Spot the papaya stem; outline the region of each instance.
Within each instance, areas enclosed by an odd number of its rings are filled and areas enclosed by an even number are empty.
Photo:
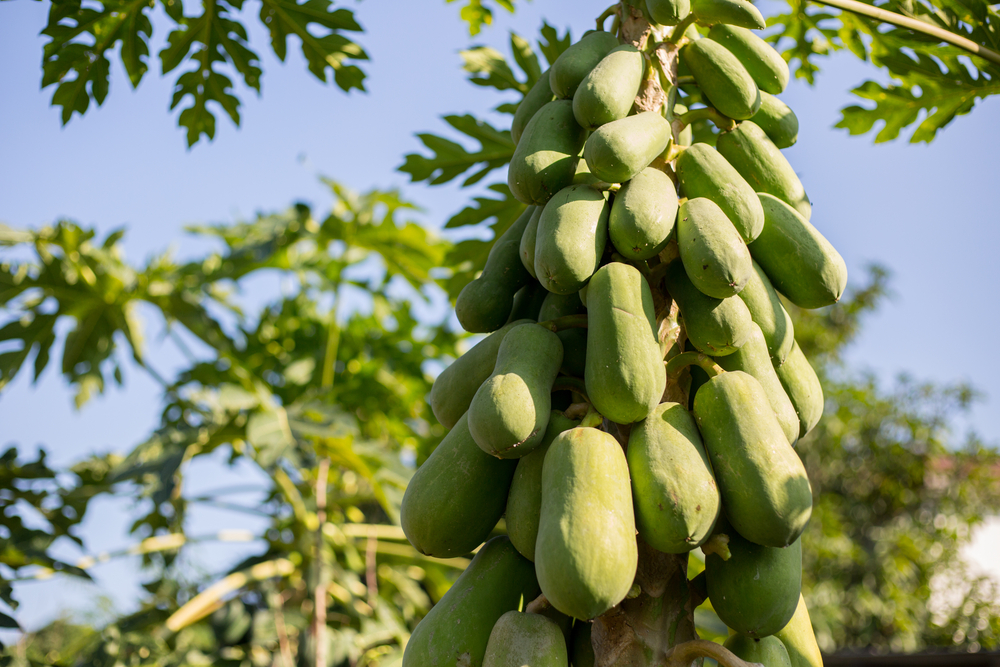
[[[558,376],[553,384],[552,391],[556,391],[567,390],[578,394],[585,398],[589,405],[589,398],[586,393],[586,388],[585,383],[581,379],[569,376]]]
[[[681,123],[681,127],[690,125],[701,120],[710,120],[722,131],[728,131],[736,128],[736,122],[732,119],[725,116],[712,107],[705,107],[690,111],[679,116],[677,120]]]
[[[590,427],[595,428],[599,426],[603,423],[603,417],[591,404],[591,407],[581,422],[579,427]]]
[[[755,663],[749,663],[739,658],[721,644],[706,640],[697,639],[677,644],[664,655],[663,665],[667,667],[688,667],[697,657],[707,657],[716,660],[720,667],[749,667]]]
[[[587,328],[588,324],[587,314],[578,314],[576,315],[568,315],[537,323],[541,326],[555,332],[573,328]]]
[[[728,561],[731,556],[731,552],[728,546],[729,542],[729,536],[723,533],[717,533],[709,538],[701,547],[703,552],[706,556],[710,554],[716,554],[724,561]]]
[[[673,161],[683,153],[687,148],[687,146],[674,143],[671,144],[662,156],[665,162],[669,163]]]
[[[688,27],[696,21],[696,17],[693,13],[689,13],[687,17],[680,21],[673,29],[666,41],[675,45],[682,38]]]
[[[621,183],[613,183],[600,181],[589,184],[592,188],[600,192],[615,192],[619,191],[621,187]]]
[[[617,3],[607,8],[596,20],[596,29],[599,31],[604,31],[604,25],[607,19],[608,18],[613,15],[617,15],[619,11],[619,4]]]
[[[690,84],[697,85],[697,83],[693,76],[689,75],[677,76],[677,86]]]
[[[708,356],[699,352],[685,352],[678,355],[665,362],[667,375],[676,375],[687,366],[693,365],[697,365],[703,369],[712,379],[725,371]]]

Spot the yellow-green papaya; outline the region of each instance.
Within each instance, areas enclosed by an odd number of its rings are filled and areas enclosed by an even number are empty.
[[[757,638],[753,638],[740,634],[731,635],[723,645],[744,661],[763,665],[765,667],[792,667],[788,652],[782,642],[774,635]]]
[[[527,204],[543,205],[557,192],[573,182],[580,153],[586,138],[586,130],[579,125],[573,116],[572,102],[568,100],[556,100],[546,104],[533,115],[524,130],[511,158],[508,170],[508,185],[515,198]]]
[[[576,621],[573,630],[571,657],[571,663],[572,667],[595,667],[596,662],[596,658],[592,642],[592,623]]]
[[[719,299],[704,294],[691,282],[681,261],[674,261],[667,269],[665,279],[669,294],[678,304],[688,339],[699,352],[714,356],[723,356],[735,352],[750,337],[752,320],[749,311],[739,296]]]
[[[822,234],[797,211],[779,198],[765,193],[758,193],[765,215],[765,224],[760,236],[750,245],[750,252],[778,290],[797,306],[809,309],[832,305],[838,301],[846,288],[847,268],[843,258]]]
[[[537,235],[538,221],[545,206],[533,206],[531,216],[524,230],[519,247],[519,253],[523,265],[528,272],[533,278],[537,278],[534,266],[534,257]]]
[[[646,7],[649,14],[653,21],[661,25],[672,26],[676,25],[688,15],[690,11],[690,0],[646,0]]]
[[[556,96],[551,92],[550,79],[550,69],[547,68],[518,105],[513,118],[511,128],[511,136],[516,146],[519,141],[527,124],[537,111],[546,104],[554,100]]]
[[[491,632],[482,665],[486,667],[568,667],[568,658],[566,641],[560,628],[556,623],[542,615],[515,611],[509,611],[499,618]]]
[[[676,189],[672,180],[661,170],[648,166],[623,185],[614,197],[609,219],[609,236],[616,250],[625,258],[635,260],[645,260],[654,257],[666,246],[674,232],[678,206]]]
[[[824,667],[821,653],[817,643],[804,597],[800,594],[797,606],[791,620],[775,635],[784,645],[788,653],[792,667]]]
[[[759,10],[750,2],[746,0],[691,0],[691,11],[697,18],[699,24],[706,25],[712,25],[721,23],[739,26],[750,29],[762,29],[766,27],[765,21]]]
[[[509,321],[522,320],[526,319],[534,321],[538,321],[541,306],[548,293],[537,281],[533,280],[515,294],[514,300]]]
[[[595,31],[584,35],[578,42],[568,47],[554,62],[550,70],[550,83],[552,92],[559,98],[568,100],[572,98],[580,84],[591,70],[613,49],[619,45],[618,39],[614,34],[602,31]]]
[[[537,538],[542,492],[542,468],[546,452],[557,435],[576,426],[578,422],[565,417],[562,412],[552,411],[542,443],[537,449],[517,461],[507,498],[505,520],[508,535],[512,543],[523,556],[534,562],[535,544]]]
[[[756,193],[746,180],[735,170],[717,150],[706,144],[699,143],[686,148],[676,161],[676,171],[681,194],[689,199],[702,197],[710,199],[719,206],[747,244],[751,242],[760,234],[764,224],[763,210]]]
[[[775,196],[796,208],[807,220],[811,214],[811,206],[800,180],[785,157],[762,129],[751,121],[744,121],[733,130],[721,133],[717,141],[717,149],[758,193],[764,192]]]
[[[564,432],[555,438],[546,455],[543,467],[542,494],[539,529],[535,550],[535,568],[543,594],[556,609],[575,618],[584,620],[596,617],[620,602],[631,588],[636,570],[638,556],[627,461],[621,447],[612,435],[596,429],[579,427]]]
[[[583,154],[591,173],[604,181],[612,183],[622,183],[631,179],[664,152],[672,136],[671,125],[657,112],[647,111],[602,125],[587,138]]]
[[[494,332],[482,340],[442,371],[435,380],[429,393],[427,400],[436,418],[446,428],[451,429],[468,409],[476,390],[489,378],[493,371],[502,339],[510,329],[517,325],[530,322],[530,320],[513,321]]]
[[[754,272],[747,284],[738,296],[746,305],[754,322],[759,326],[764,337],[773,365],[777,367],[784,361],[792,347],[794,340],[794,330],[791,318],[783,306],[778,295],[764,271],[754,262]]]
[[[709,554],[705,560],[706,583],[711,604],[721,620],[736,632],[755,638],[771,636],[785,626],[794,612],[801,590],[801,543],[798,539],[784,549],[753,544],[721,519],[715,532],[728,535],[730,558],[725,561],[716,553]]]
[[[636,525],[640,537],[653,548],[666,553],[685,553],[699,546],[708,539],[719,515],[721,499],[694,417],[679,403],[666,402],[657,406],[647,418],[632,427],[626,453],[631,479]]]
[[[488,541],[479,551],[470,564],[444,596],[419,623],[407,642],[401,667],[481,667],[491,632],[498,619],[506,612],[516,610],[538,595],[539,589],[532,564],[517,552],[506,536],[499,536]]]
[[[601,182],[600,179],[591,173],[585,159],[579,159],[577,166],[577,170],[573,180],[573,185],[593,185]]]
[[[541,444],[550,413],[552,387],[562,361],[562,345],[555,332],[535,324],[524,324],[510,330],[501,343],[493,373],[478,389],[469,407],[469,429],[475,441],[484,452],[500,458],[520,458]]]
[[[502,327],[509,319],[515,294],[530,281],[531,277],[520,261],[519,248],[521,239],[535,207],[529,207],[517,219],[496,241],[490,251],[481,275],[463,288],[456,300],[455,313],[462,327],[470,333],[489,333]]]
[[[469,553],[486,539],[504,513],[508,491],[517,466],[517,461],[497,459],[483,452],[476,444],[469,432],[467,415],[463,416],[411,478],[403,497],[400,510],[400,522],[407,539],[422,554],[440,558],[460,556]]]
[[[567,294],[578,291],[590,278],[598,266],[607,241],[607,226],[610,208],[607,196],[589,185],[571,185],[558,192],[545,206],[539,219],[534,261],[537,279],[548,291],[560,294]]]
[[[622,44],[611,50],[584,78],[573,95],[573,109],[576,120],[583,127],[592,130],[606,123],[626,117],[631,109],[642,80],[645,62],[643,54],[631,44]]]
[[[687,199],[679,208],[677,224],[678,247],[681,259],[689,278],[696,288],[711,297],[722,299],[737,295],[749,280],[753,270],[749,251],[741,236],[721,208],[708,198]]]
[[[796,342],[795,342],[783,363],[775,368],[778,376],[789,398],[794,406],[800,422],[800,438],[805,437],[818,423],[823,414],[824,402],[822,386],[814,370]]]
[[[713,377],[696,393],[693,411],[711,461],[729,522],[743,537],[757,544],[783,548],[797,540],[810,518],[812,506],[812,491],[804,466],[785,436],[760,383],[750,375],[741,371],[729,371]],[[746,634],[750,633],[727,623],[731,627]]]
[[[582,378],[585,373],[587,328],[571,328],[556,332],[562,342],[564,353],[560,372],[571,376]],[[587,311],[581,302],[578,291],[565,295],[551,293],[547,295],[538,316],[538,321],[543,322],[565,316],[583,314]]]
[[[723,24],[717,24],[711,28],[708,34],[709,39],[721,44],[740,60],[757,84],[761,91],[776,95],[784,91],[789,79],[789,67],[780,54],[763,39],[745,27]]]
[[[761,107],[751,120],[760,127],[776,146],[781,149],[790,147],[796,143],[799,126],[797,117],[787,105],[775,96],[762,92],[762,100]]]
[[[684,60],[703,94],[711,105],[724,115],[737,120],[749,119],[758,111],[761,101],[759,90],[753,78],[739,59],[722,45],[710,39],[702,39],[687,44],[680,50],[680,58]]]
[[[646,418],[659,402],[665,388],[666,376],[658,339],[651,291],[643,275],[631,265],[614,262],[601,267],[592,278],[587,291],[588,320],[586,368],[584,376],[588,396],[595,409],[610,420],[623,425]]]

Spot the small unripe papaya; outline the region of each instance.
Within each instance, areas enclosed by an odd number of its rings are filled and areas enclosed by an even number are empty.
[[[719,299],[707,295],[698,290],[690,280],[681,261],[674,261],[667,269],[665,279],[669,293],[679,306],[688,339],[699,352],[714,356],[723,356],[734,352],[745,343],[751,334],[752,319],[749,310],[738,296]]]
[[[572,102],[568,100],[557,100],[546,104],[535,113],[525,128],[511,158],[508,170],[508,185],[514,197],[527,204],[543,205],[557,192],[573,182],[580,153],[586,138],[586,130],[579,125],[573,116]]]
[[[794,330],[791,318],[783,306],[768,277],[756,262],[753,262],[754,271],[745,287],[739,294],[740,299],[744,301],[754,322],[759,326],[764,337],[773,365],[777,367],[784,361],[792,347],[794,340]]]
[[[537,321],[542,304],[548,292],[537,281],[532,280],[515,294],[514,300],[509,321],[526,320]]]
[[[618,39],[614,34],[602,31],[595,31],[585,35],[576,43],[568,47],[554,62],[550,70],[550,83],[552,92],[561,99],[571,99],[580,84],[591,70],[613,49],[619,45]]]
[[[760,94],[757,85],[746,68],[732,53],[719,43],[709,39],[701,39],[687,44],[680,50],[680,56],[685,62],[702,92],[708,100],[720,113],[733,119],[742,120],[751,118],[759,109],[761,102]]]
[[[649,14],[653,21],[662,25],[671,26],[677,25],[680,21],[687,17],[690,11],[690,0],[646,0],[646,7]]]
[[[621,183],[629,180],[649,165],[653,160],[664,152],[672,135],[671,125],[657,112],[647,111],[602,125],[586,139],[583,154],[591,173],[606,182]]]
[[[626,117],[631,109],[642,80],[645,62],[643,54],[636,48],[628,43],[613,48],[582,80],[573,97],[573,108],[576,120],[583,127],[592,130],[606,123]]]
[[[670,177],[658,169],[647,167],[623,185],[614,198],[609,219],[609,236],[616,250],[625,258],[635,260],[645,260],[654,257],[666,246],[674,232],[678,206],[676,189]]]
[[[585,373],[587,328],[569,328],[556,332],[563,344],[563,362],[560,368],[562,373],[582,379]],[[538,316],[538,321],[542,322],[572,315],[584,314],[586,310],[577,291],[566,295],[551,293],[547,295]]]
[[[547,68],[518,105],[513,118],[511,128],[511,135],[515,145],[519,142],[521,136],[527,124],[537,111],[556,98],[550,88],[550,69]]]
[[[556,623],[542,615],[511,610],[499,618],[492,629],[482,665],[486,667],[568,667],[568,655],[566,641],[560,628]]]
[[[567,294],[578,291],[590,278],[598,266],[607,241],[607,228],[610,205],[605,194],[588,185],[571,185],[557,193],[544,208],[538,222],[534,261],[537,279],[548,291],[560,294]]]
[[[776,95],[784,91],[789,79],[789,67],[780,54],[763,39],[747,28],[725,24],[717,24],[711,28],[708,34],[709,39],[719,43],[736,56],[749,72],[761,91]]]
[[[691,11],[697,18],[699,24],[706,25],[712,25],[721,23],[739,26],[750,29],[762,29],[766,27],[766,23],[760,11],[750,2],[746,0],[691,0]]]
[[[723,644],[738,657],[747,662],[764,665],[764,667],[792,667],[788,652],[782,642],[775,635],[758,638],[753,638],[740,634],[731,635]]]
[[[534,258],[537,235],[538,221],[545,206],[533,206],[531,216],[524,230],[519,247],[519,252],[523,266],[533,278],[537,278],[534,266]]]
[[[804,597],[800,594],[796,609],[791,619],[784,627],[774,635],[783,643],[788,653],[792,667],[824,667],[821,653],[817,643]]]
[[[750,120],[758,125],[779,149],[788,148],[796,143],[799,126],[798,119],[792,111],[785,103],[775,96],[762,92],[762,101],[760,109]]]
[[[750,252],[739,233],[719,206],[707,198],[688,199],[681,205],[678,213],[677,230],[678,248],[682,262],[692,283],[701,291],[709,296],[721,299],[737,295],[746,284],[753,270]]]
[[[799,418],[800,428],[800,438],[806,436],[818,423],[823,414],[824,402],[822,386],[814,370],[796,342],[795,342],[783,363],[776,367],[777,375],[794,407]]]
[[[720,207],[746,243],[752,242],[761,232],[764,222],[763,210],[756,193],[746,180],[735,170],[717,150],[706,144],[699,143],[686,148],[676,161],[676,171],[681,194],[689,199],[704,197],[710,199]]]

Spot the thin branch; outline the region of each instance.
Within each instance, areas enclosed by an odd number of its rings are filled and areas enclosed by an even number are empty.
[[[317,565],[318,575],[315,590],[314,628],[315,650],[315,667],[325,667],[327,663],[326,614],[327,607],[326,602],[327,590],[325,572],[323,527],[327,519],[326,509],[327,505],[327,488],[330,463],[329,457],[320,460],[316,483],[317,525],[316,533]]]

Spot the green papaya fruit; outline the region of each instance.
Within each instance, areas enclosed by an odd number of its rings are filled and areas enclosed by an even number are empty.
[[[506,536],[499,536],[488,541],[479,551],[466,569],[443,597],[419,623],[407,642],[401,667],[478,667],[482,665],[491,632],[499,617],[510,610],[517,610],[540,594],[533,566],[517,552]]]
[[[659,402],[665,388],[666,378],[662,352],[659,345],[651,291],[643,275],[631,265],[614,262],[601,267],[592,278],[587,292],[588,316],[586,368],[584,375],[588,396],[595,409],[610,420],[622,424],[631,423],[645,418]]]
[[[762,101],[760,109],[750,120],[758,125],[779,149],[788,148],[796,143],[799,126],[797,117],[785,103],[775,96],[762,92]]]
[[[725,371],[742,371],[754,377],[760,384],[789,444],[794,445],[799,435],[799,420],[794,407],[782,386],[772,363],[764,337],[759,325],[752,323],[752,333],[746,343],[733,354],[715,359]]]
[[[556,609],[577,619],[586,620],[600,615],[622,600],[631,588],[636,570],[638,556],[627,462],[621,447],[612,435],[596,429],[577,427],[557,435],[547,452],[543,467],[541,512],[535,551],[535,568],[543,594]]]
[[[547,68],[518,105],[513,118],[511,128],[511,136],[515,144],[519,143],[520,138],[526,126],[535,113],[545,105],[554,100],[556,96],[551,92],[550,79],[550,69]]]
[[[528,613],[541,615],[557,625],[563,635],[564,643],[568,654],[570,642],[572,641],[572,629],[575,619],[557,610],[545,601],[547,603],[539,606]]]
[[[688,339],[699,352],[714,356],[724,356],[734,352],[745,343],[751,334],[752,319],[749,311],[739,296],[722,299],[717,299],[704,294],[691,282],[681,261],[675,261],[667,269],[665,278],[669,294],[678,303]]]
[[[527,319],[533,321],[537,321],[542,304],[548,292],[537,281],[533,280],[515,294],[514,302],[511,311],[510,321],[521,320]]]
[[[768,137],[763,130],[751,121],[744,121],[733,130],[721,133],[717,141],[717,149],[757,192],[764,192],[775,196],[796,208],[807,220],[811,214],[811,206],[800,180],[780,150]]]
[[[776,95],[784,91],[789,79],[789,68],[782,56],[769,44],[755,33],[745,27],[723,24],[718,24],[709,29],[708,38],[721,44],[734,55],[746,68],[761,91]]]
[[[546,452],[557,435],[576,426],[579,423],[566,417],[560,412],[552,410],[542,443],[537,449],[517,461],[507,498],[505,520],[508,535],[512,543],[523,556],[533,561],[539,521],[541,501],[542,468]]]
[[[622,183],[631,179],[664,152],[672,136],[671,125],[657,112],[647,111],[602,125],[587,138],[583,154],[591,173],[604,181],[612,183]]]
[[[720,511],[721,501],[710,463],[693,417],[678,403],[666,402],[657,406],[647,418],[632,427],[626,454],[630,472],[636,524],[639,535],[647,544],[664,553],[685,553],[701,545],[710,535]]]
[[[762,29],[766,27],[766,23],[761,13],[752,3],[745,0],[691,0],[691,10],[700,25],[712,25],[721,23],[739,26],[750,29]]]
[[[538,281],[550,292],[565,294],[578,291],[590,278],[598,266],[607,241],[607,227],[610,205],[605,194],[588,185],[571,185],[558,192],[544,208],[539,219],[534,262]]]
[[[761,101],[759,90],[755,81],[740,60],[723,46],[713,40],[701,39],[687,44],[680,50],[680,58],[684,60],[704,96],[723,115],[739,120],[749,119],[758,111]]]
[[[534,257],[537,235],[538,221],[545,206],[533,206],[531,216],[524,230],[519,247],[519,253],[523,265],[532,278],[537,278],[534,266]]]
[[[760,234],[764,224],[763,210],[756,193],[750,185],[726,160],[717,150],[706,144],[700,143],[686,148],[676,160],[676,171],[681,194],[689,199],[703,197],[711,200],[720,207],[746,243],[750,243]]]
[[[579,125],[573,116],[572,102],[568,100],[557,100],[548,103],[538,110],[527,124],[513,153],[508,170],[508,185],[515,198],[527,204],[543,205],[557,192],[573,182],[575,176],[580,153],[586,139],[586,130]]]
[[[485,453],[501,458],[520,458],[541,444],[550,413],[551,390],[562,360],[562,346],[557,334],[536,324],[524,324],[510,330],[501,343],[492,375],[480,386],[472,400],[468,414],[469,430],[474,440]]]
[[[676,25],[689,14],[691,5],[690,0],[646,0],[646,7],[649,14],[653,21],[661,25],[672,26]]]
[[[573,180],[573,185],[592,185],[601,182],[600,179],[591,173],[585,159],[579,159],[577,166],[577,170]]]
[[[583,127],[592,130],[606,123],[624,118],[629,114],[643,78],[645,62],[643,54],[631,44],[622,44],[611,50],[584,78],[573,95],[573,109],[576,120]]]
[[[645,260],[654,257],[667,245],[674,231],[678,207],[677,193],[673,181],[664,172],[648,166],[623,185],[615,195],[610,213],[608,231],[615,249],[625,258],[635,260]]]
[[[737,295],[749,280],[753,269],[749,250],[738,232],[721,208],[708,198],[687,199],[679,208],[677,224],[678,248],[682,262],[692,283],[701,291],[711,297],[722,299]]]
[[[846,288],[847,268],[842,257],[821,233],[791,206],[774,196],[764,193],[758,193],[765,215],[765,225],[760,235],[750,246],[750,252],[778,290],[797,306],[810,309],[832,305],[838,301]]]
[[[568,667],[568,659],[566,641],[559,626],[551,620],[539,614],[510,611],[499,618],[491,632],[483,662],[483,667]]]
[[[778,366],[784,361],[792,347],[794,340],[794,330],[791,318],[783,306],[768,277],[756,262],[753,262],[754,272],[746,285],[739,295],[746,305],[754,322],[760,327],[774,366]]]
[[[467,414],[463,416],[416,472],[407,486],[400,508],[400,522],[407,539],[422,554],[440,558],[448,558],[468,554],[486,539],[504,513],[507,493],[517,466],[517,461],[497,459],[483,452],[476,444],[469,431]]]
[[[520,261],[519,249],[521,237],[531,217],[533,207],[529,207],[496,241],[491,249],[480,277],[467,284],[456,299],[455,312],[460,323],[469,333],[489,333],[503,326],[509,319],[515,293],[530,281],[531,277]]]
[[[792,667],[788,652],[780,639],[772,635],[759,638],[752,638],[745,635],[737,634],[730,636],[723,645],[744,661],[763,665],[765,667]]]
[[[799,437],[805,437],[818,423],[823,414],[824,402],[822,386],[814,370],[796,342],[795,342],[783,363],[776,367],[776,372],[786,393],[794,406],[799,419],[800,426]]]
[[[592,623],[582,622],[578,622],[574,625],[573,634],[571,656],[571,663],[572,667],[595,667],[596,662],[596,658],[593,646],[591,633],[592,629]]]
[[[691,125],[685,125],[679,134],[676,140],[676,144],[680,146],[691,146],[693,143],[693,129]],[[674,117],[677,118],[690,110],[685,106],[677,103],[674,107]]]
[[[451,429],[468,409],[476,390],[489,378],[493,371],[502,339],[510,329],[520,324],[527,323],[531,320],[521,320],[505,325],[482,340],[442,371],[435,380],[429,393],[427,400],[436,418],[446,428]]]
[[[775,636],[784,644],[791,662],[791,667],[824,667],[821,653],[817,643],[804,597],[800,594],[797,606],[791,619]]]
[[[711,461],[729,521],[743,537],[757,544],[774,547],[784,547],[796,541],[810,518],[812,506],[812,491],[804,466],[788,442],[759,382],[743,371],[729,371],[715,376],[699,389],[695,397],[693,411]],[[750,633],[727,623],[731,627],[746,634]]]
[[[550,83],[553,94],[562,99],[572,99],[578,87],[590,71],[613,49],[619,45],[617,37],[612,32],[596,31],[584,35],[578,42],[568,47],[554,62],[550,70]]]
[[[801,590],[801,543],[798,539],[785,548],[763,546],[750,542],[721,520],[716,532],[728,535],[730,558],[724,562],[718,554],[708,554],[705,560],[706,583],[711,604],[721,620],[736,632],[755,638],[770,636],[784,627],[794,612]]]
[[[563,362],[559,372],[579,378],[584,376],[585,368],[587,332],[586,328],[570,328],[556,332],[563,344]],[[577,291],[566,295],[551,293],[547,295],[538,316],[538,321],[543,322],[565,316],[587,313]]]

